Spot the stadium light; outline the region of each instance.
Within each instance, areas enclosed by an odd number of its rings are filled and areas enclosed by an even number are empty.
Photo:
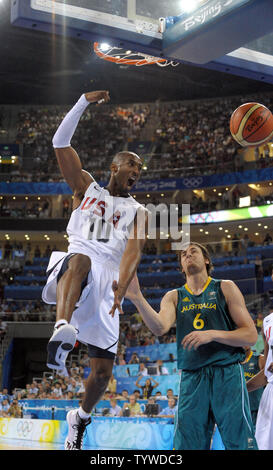
[[[182,8],[184,12],[189,13],[193,11],[198,7],[199,3],[199,1],[197,0],[182,0],[181,3]]]
[[[100,45],[100,50],[102,51],[106,51],[112,47],[107,43],[103,43],[101,44]]]

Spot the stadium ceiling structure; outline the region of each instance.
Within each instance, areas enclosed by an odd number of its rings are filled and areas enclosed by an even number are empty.
[[[49,35],[40,31],[33,31],[10,25],[10,10],[9,1],[3,0],[0,4],[0,93],[1,99],[0,104],[69,104],[74,102],[80,94],[86,91],[98,89],[106,89],[110,91],[112,104],[139,102],[188,100],[248,94],[273,91],[272,85],[254,80],[193,66],[180,64],[176,67],[169,67],[162,69],[156,65],[140,67],[123,66],[105,62],[97,57],[93,51],[93,44],[75,38]]]

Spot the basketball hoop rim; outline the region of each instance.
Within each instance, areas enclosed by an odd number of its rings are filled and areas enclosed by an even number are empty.
[[[136,53],[131,53],[127,55],[127,58],[117,57],[112,56],[100,50],[98,42],[94,42],[94,51],[98,57],[110,62],[119,64],[130,65],[140,66],[157,64],[159,65],[164,64],[169,65],[167,59],[163,58],[159,58],[135,52]],[[144,57],[137,59],[131,59],[129,55],[136,55],[138,54]],[[112,51],[113,48],[109,50]],[[114,49],[118,49],[117,47]]]

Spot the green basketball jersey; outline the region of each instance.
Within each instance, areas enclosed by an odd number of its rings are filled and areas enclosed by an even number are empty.
[[[193,294],[187,284],[177,289],[178,293],[178,300],[176,312],[176,326],[177,346],[178,368],[184,370],[195,370],[208,365],[223,366],[243,361],[245,356],[243,348],[226,345],[214,341],[201,346],[196,350],[192,349],[190,350],[184,349],[181,343],[184,337],[192,331],[211,330],[210,329],[231,331],[236,329],[236,325],[230,316],[224,295],[221,288],[221,281],[208,277],[207,282],[203,289],[202,293],[198,295]]]

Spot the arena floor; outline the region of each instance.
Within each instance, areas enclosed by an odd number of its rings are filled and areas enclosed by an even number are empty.
[[[4,438],[6,439],[0,439],[0,450],[63,450],[63,444],[45,443],[35,441],[31,441],[15,439],[8,439]]]

